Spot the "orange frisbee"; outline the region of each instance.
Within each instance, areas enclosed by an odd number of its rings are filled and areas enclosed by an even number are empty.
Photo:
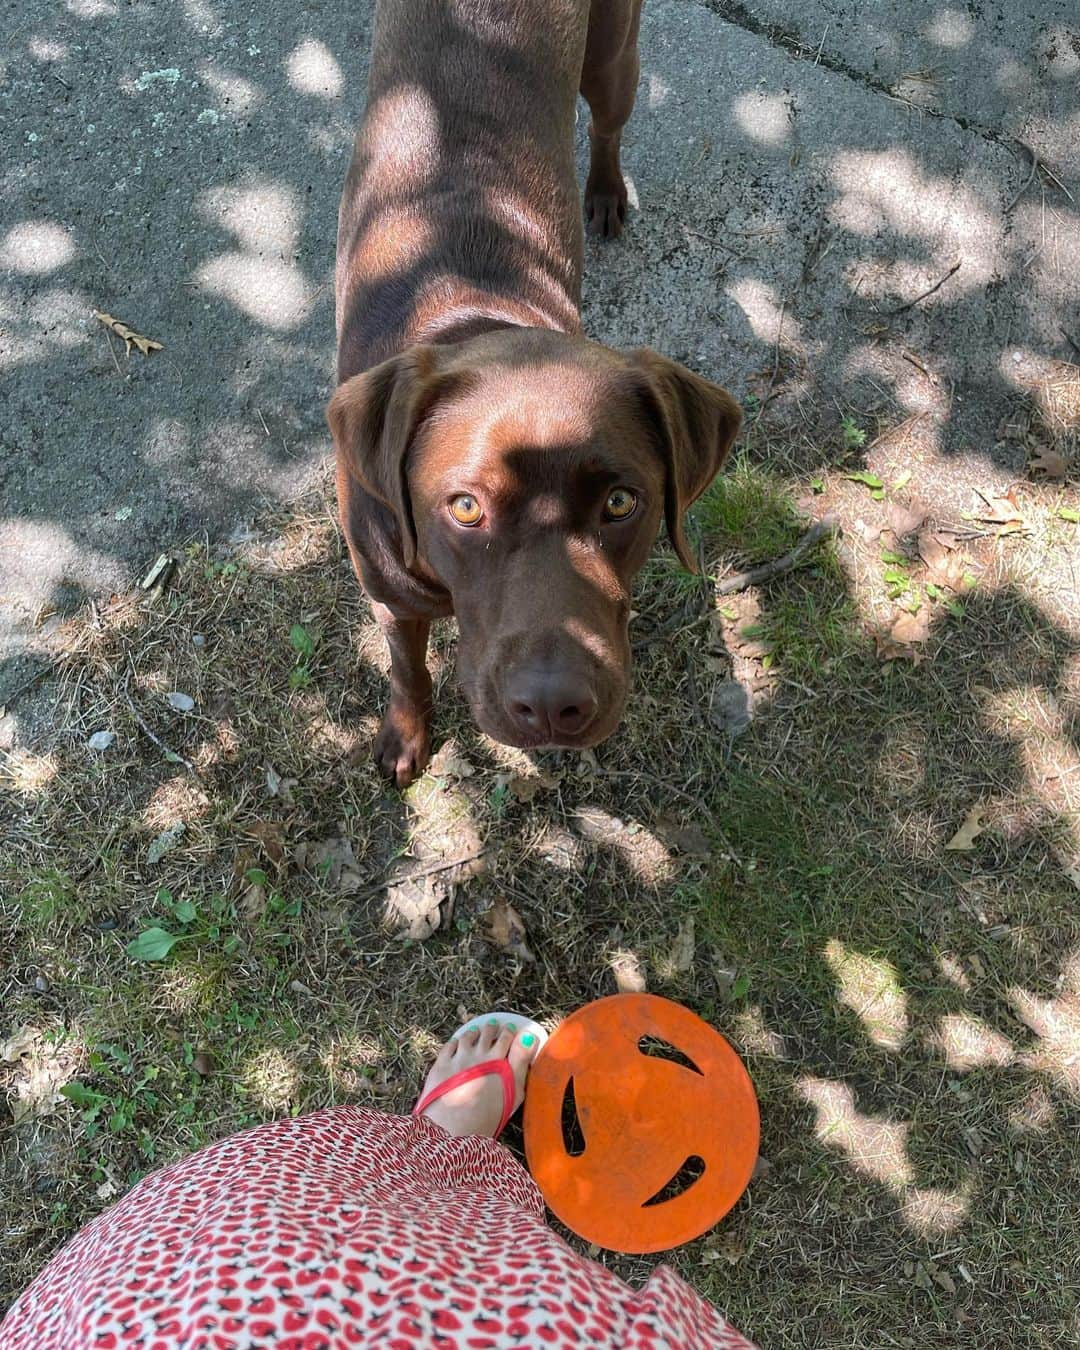
[[[529,1168],[551,1211],[579,1237],[614,1251],[636,1254],[666,1250],[702,1235],[729,1211],[747,1187],[759,1149],[759,1110],[749,1075],[729,1043],[700,1017],[674,1002],[649,994],[617,994],[589,1004],[569,1016],[547,1042],[530,1072],[524,1107],[524,1142]],[[576,1113],[579,1132],[576,1145],[565,1124]],[[676,1178],[692,1176],[692,1169],[700,1173],[680,1190]]]

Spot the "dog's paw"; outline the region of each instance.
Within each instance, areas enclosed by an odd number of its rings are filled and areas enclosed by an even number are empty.
[[[373,755],[381,773],[395,784],[398,789],[403,789],[423,773],[430,759],[430,731],[428,715],[415,704],[391,701],[374,743]]]
[[[584,202],[586,218],[589,234],[606,239],[616,239],[621,233],[626,219],[628,196],[625,184],[620,174],[617,182],[593,182],[591,175],[586,187]]]

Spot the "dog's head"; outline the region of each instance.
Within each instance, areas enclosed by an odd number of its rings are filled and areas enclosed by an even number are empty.
[[[684,511],[710,484],[737,433],[742,416],[728,392],[648,349],[623,354],[558,332],[503,329],[453,345],[415,347],[340,385],[329,407],[329,418],[339,457],[364,490],[388,507],[397,521],[405,567],[449,591],[459,623],[458,669],[479,726],[501,742],[523,747],[593,745],[611,734],[620,720],[629,680],[630,652],[627,632],[631,582],[650,552],[662,518],[683,565],[695,569],[681,523]]]

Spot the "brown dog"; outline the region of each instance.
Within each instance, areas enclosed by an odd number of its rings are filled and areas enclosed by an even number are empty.
[[[523,747],[592,745],[615,730],[626,698],[630,659],[627,631],[631,581],[651,550],[662,517],[682,562],[693,568],[680,517],[716,474],[741,422],[738,406],[726,391],[648,349],[621,354],[585,340],[578,319],[584,236],[574,166],[573,125],[578,88],[591,106],[591,160],[584,205],[591,231],[610,238],[620,232],[627,204],[618,146],[637,91],[639,0],[379,0],[365,119],[359,131],[340,210],[337,261],[338,388],[329,406],[341,518],[353,562],[388,640],[392,661],[390,701],[374,749],[379,766],[402,787],[422,771],[429,757],[432,684],[425,664],[430,621],[454,613],[459,623],[458,669],[480,728],[502,742]]]

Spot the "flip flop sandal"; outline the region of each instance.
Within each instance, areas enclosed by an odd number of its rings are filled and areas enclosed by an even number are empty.
[[[452,1090],[479,1077],[496,1075],[500,1078],[503,1089],[503,1112],[494,1137],[499,1137],[515,1110],[516,1083],[508,1060],[504,1057],[484,1061],[457,1072],[422,1096],[413,1109],[412,1115],[420,1115],[433,1103]],[[548,1033],[534,1020],[506,1011],[493,1011],[471,1019],[459,1028],[450,1039],[457,1039],[466,1032],[480,1029],[482,1024],[496,1020],[502,1029],[534,1034],[539,1042],[538,1055],[548,1037]]]

